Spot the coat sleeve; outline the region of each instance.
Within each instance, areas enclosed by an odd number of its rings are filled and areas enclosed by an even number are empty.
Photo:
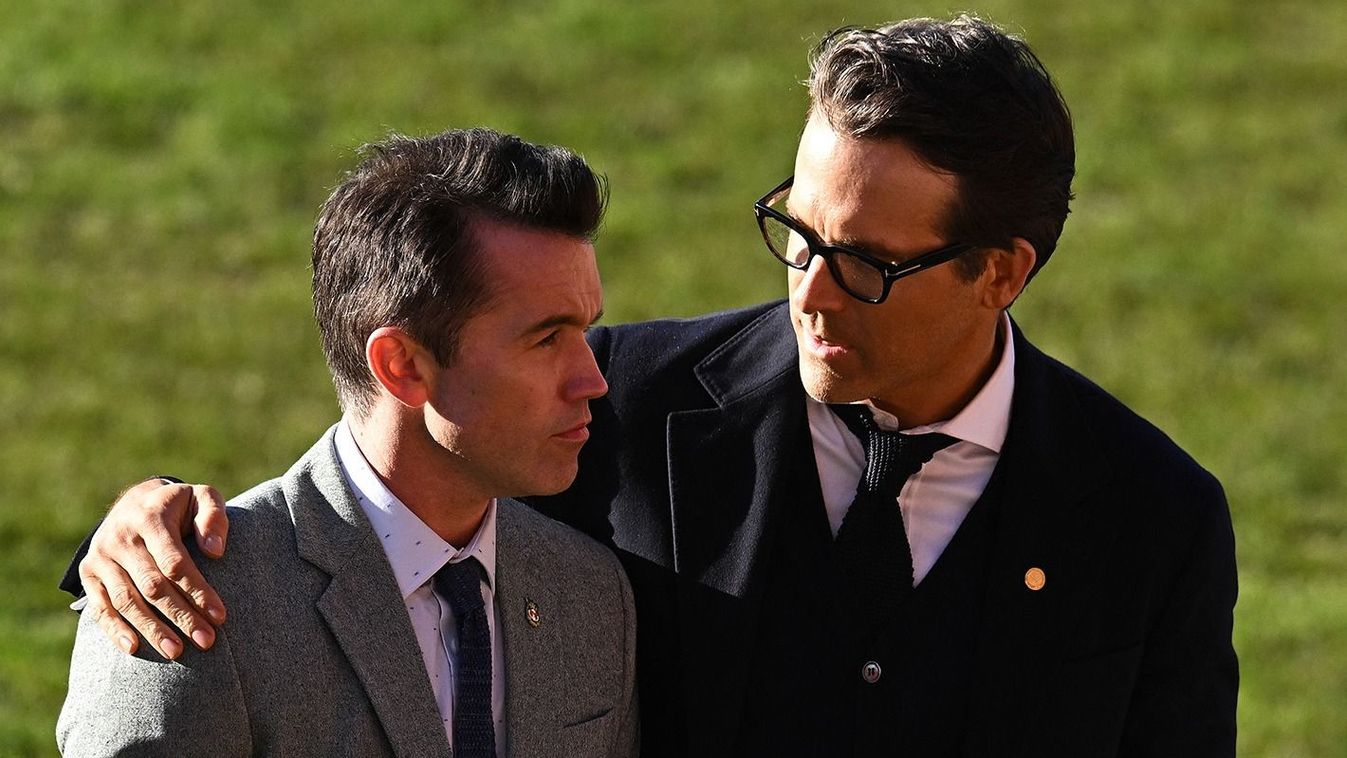
[[[204,652],[189,648],[177,662],[162,659],[146,644],[132,657],[114,646],[91,619],[80,617],[72,656],[68,692],[57,725],[57,744],[65,756],[177,756],[186,755],[247,756],[252,754],[251,736],[242,691],[226,633],[222,629],[213,648]]]
[[[1189,550],[1178,571],[1172,589],[1148,633],[1120,745],[1119,756],[1234,756],[1235,750],[1238,665],[1232,642],[1233,611],[1237,595],[1237,581],[1234,538],[1228,505],[1218,481],[1207,475],[1194,495],[1197,516]]]

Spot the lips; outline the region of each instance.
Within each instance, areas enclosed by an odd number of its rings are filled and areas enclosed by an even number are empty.
[[[852,348],[833,335],[819,335],[805,328],[801,332],[803,338],[802,345],[810,353],[821,359],[839,358],[852,352]]]
[[[585,442],[589,437],[588,425],[592,419],[587,418],[581,422],[553,436],[559,439],[570,442]]]

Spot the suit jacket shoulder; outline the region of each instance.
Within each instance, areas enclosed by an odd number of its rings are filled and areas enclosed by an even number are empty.
[[[114,649],[91,620],[82,617],[72,658],[70,687],[57,732],[63,750],[83,755],[142,750],[158,754],[250,755],[260,751],[298,755],[361,754],[448,755],[448,744],[405,608],[387,560],[340,474],[330,432],[282,477],[257,486],[227,503],[231,527],[226,555],[210,561],[193,550],[193,557],[225,601],[230,614],[210,651],[190,647],[177,661],[164,661],[145,644],[134,658]],[[341,724],[341,729],[314,729],[319,724]]]
[[[215,562],[193,553],[206,578],[223,596],[230,614],[211,651],[188,650],[177,662],[162,661],[147,645],[134,658],[114,649],[90,619],[82,619],[72,660],[70,689],[57,732],[63,750],[84,755],[145,751],[160,754],[250,755],[260,752],[294,755],[449,755],[443,724],[400,592],[383,549],[346,484],[329,431],[285,476],[259,485],[228,502],[230,529],[228,552]],[[525,758],[555,754],[622,756],[633,754],[638,732],[634,687],[635,617],[630,587],[615,557],[592,540],[513,501],[499,501],[496,600],[506,655],[506,729],[510,755]]]

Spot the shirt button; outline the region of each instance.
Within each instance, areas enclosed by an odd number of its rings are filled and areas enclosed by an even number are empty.
[[[874,684],[879,681],[882,674],[881,666],[876,661],[868,661],[861,667],[861,675],[863,680],[869,684]]]

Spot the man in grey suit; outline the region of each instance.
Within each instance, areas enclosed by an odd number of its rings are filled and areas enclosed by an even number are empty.
[[[58,742],[66,754],[293,755],[620,756],[635,751],[634,614],[630,587],[615,557],[593,541],[507,497],[556,493],[572,483],[590,420],[588,404],[607,390],[584,335],[601,311],[602,297],[591,238],[601,219],[605,197],[602,184],[578,155],[478,128],[421,139],[394,137],[377,146],[331,195],[317,224],[312,255],[315,315],[344,415],[287,473],[230,501],[230,552],[203,571],[231,609],[210,650],[176,648],[160,640],[131,657],[134,642],[108,640],[94,618],[81,618],[72,661],[69,693],[58,724]]]

